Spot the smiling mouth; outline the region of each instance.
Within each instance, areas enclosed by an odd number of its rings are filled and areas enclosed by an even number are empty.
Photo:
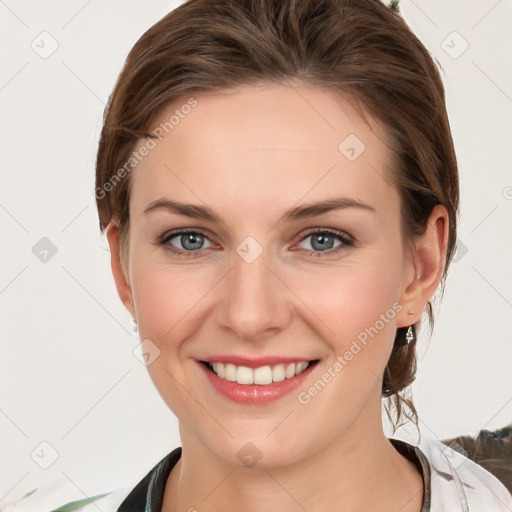
[[[217,362],[199,361],[211,372],[215,374],[222,379],[244,385],[266,385],[285,380],[291,379],[305,371],[308,367],[313,366],[318,363],[318,359],[310,361],[305,361],[294,363],[268,365],[256,368],[250,368],[246,366]]]

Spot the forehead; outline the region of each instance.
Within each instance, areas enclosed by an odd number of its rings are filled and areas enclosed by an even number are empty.
[[[391,155],[385,141],[385,131],[377,121],[369,116],[364,120],[350,99],[335,92],[310,85],[281,85],[246,86],[230,91],[194,95],[192,104],[189,97],[183,97],[164,108],[155,119],[150,130],[162,136],[155,146],[140,162],[132,173],[132,193],[135,206],[140,207],[168,193],[184,200],[216,204],[219,198],[229,198],[240,206],[265,203],[279,195],[285,195],[288,203],[294,198],[298,200],[306,195],[309,202],[324,197],[330,193],[349,194],[365,201],[377,200],[379,195],[389,194],[390,181],[388,173]]]

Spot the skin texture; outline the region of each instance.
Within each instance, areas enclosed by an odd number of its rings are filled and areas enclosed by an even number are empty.
[[[366,510],[420,512],[423,493],[422,481],[417,469],[394,449],[383,433],[381,410],[381,379],[393,345],[396,328],[417,322],[439,283],[444,265],[448,235],[448,217],[445,207],[435,206],[425,235],[416,241],[413,254],[405,251],[400,229],[400,200],[390,174],[391,157],[383,133],[374,119],[369,127],[356,112],[349,101],[332,92],[299,83],[288,85],[248,86],[231,92],[195,95],[198,104],[132,171],[128,260],[124,273],[118,255],[118,231],[115,221],[106,229],[112,256],[112,269],[120,298],[138,323],[141,340],[150,339],[161,353],[147,368],[156,388],[179,420],[183,456],[168,478],[163,511],[179,510],[314,511],[347,511]],[[196,361],[217,354],[297,356],[304,360],[321,359],[301,391],[307,390],[350,346],[353,340],[396,304],[401,308],[309,404],[298,403],[297,391],[264,406],[234,403],[212,389]],[[366,202],[375,212],[353,207],[331,211],[315,218],[278,222],[285,211],[293,207],[341,196]],[[199,240],[200,257],[178,256],[155,243],[161,236],[179,228],[199,228],[208,237]],[[220,223],[183,216],[161,209],[144,214],[145,207],[160,197],[210,207],[224,220]],[[319,250],[318,237],[309,236],[312,228],[330,228],[348,234],[355,242],[347,247],[335,237],[325,251]],[[337,147],[351,133],[365,144],[365,150],[352,162]],[[235,250],[248,235],[254,238],[264,252],[249,264]],[[262,456],[254,467],[246,467],[236,454],[248,441],[257,447]],[[188,98],[168,106],[155,119],[154,126],[169,118]],[[186,252],[179,235],[166,243]]]

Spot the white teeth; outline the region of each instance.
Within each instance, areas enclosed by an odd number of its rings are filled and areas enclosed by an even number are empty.
[[[285,373],[285,368],[283,364],[279,364],[279,365],[274,366],[272,370],[272,378],[273,382],[279,382],[285,379],[286,378]]]
[[[296,364],[292,363],[287,366],[286,365],[285,376],[287,378],[292,378],[295,374],[295,365]]]
[[[216,362],[208,364],[220,378],[240,384],[252,384],[265,385],[291,378],[301,373],[309,366],[309,362],[291,363],[286,365],[282,364],[271,366],[264,366],[255,369],[243,366],[237,366],[233,364]]]
[[[301,373],[306,369],[309,364],[309,362],[302,362],[297,364],[296,374],[300,374]]]
[[[242,366],[238,366],[240,367],[237,367],[237,377],[236,379],[237,383],[242,384],[253,384],[254,380],[254,371],[250,368]]]
[[[226,364],[225,367],[225,376],[224,378],[229,381],[237,381],[237,369],[235,365],[233,364]],[[222,363],[218,363],[218,366],[222,365]]]
[[[273,375],[272,370],[270,366],[265,366],[263,367],[257,368],[253,370],[254,380],[253,378],[255,384],[265,385],[273,382]]]

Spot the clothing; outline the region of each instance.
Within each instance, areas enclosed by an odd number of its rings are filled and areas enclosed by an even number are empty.
[[[137,486],[122,503],[116,512],[133,512],[137,511],[146,512],[160,512],[162,507],[165,485],[170,472],[181,456],[181,447],[174,450],[160,461],[141,481]],[[425,487],[425,491],[422,512],[430,512],[430,471],[426,457],[415,447],[397,439],[389,439],[392,443],[401,453],[414,462],[423,475],[423,482]]]
[[[181,456],[181,447],[174,450],[158,463],[144,478],[122,503],[117,512],[160,512],[162,506],[165,487],[168,475]],[[417,448],[403,441],[394,439],[389,439],[400,453],[404,455],[416,465],[423,476],[425,490],[423,504],[421,512],[430,512],[431,491],[430,490],[430,473],[428,461],[421,451]]]
[[[422,475],[424,484],[424,498],[421,512],[512,512],[512,496],[503,484],[484,468],[439,441],[427,439],[419,446],[414,446],[402,440],[390,438],[390,441],[396,449],[414,463]],[[122,503],[116,512],[160,512],[162,504],[165,485],[169,474],[181,455],[181,447],[174,450],[160,461],[139,483]]]
[[[414,463],[422,475],[424,484],[424,498],[421,512],[512,512],[512,496],[503,484],[484,468],[437,440],[424,438],[418,447],[401,440],[390,437],[390,441],[396,449]],[[179,446],[164,457],[139,481],[139,477],[130,484],[109,493],[91,497],[86,503],[80,503],[79,494],[77,500],[58,509],[53,508],[52,512],[60,510],[83,512],[128,512],[160,512],[166,483],[171,471],[181,457],[182,450]],[[27,512],[48,512],[48,506],[43,506],[42,494],[34,491],[30,496],[17,502],[15,506],[4,508],[0,502],[0,510]]]
[[[398,451],[414,463],[422,475],[424,486],[424,497],[421,512],[512,512],[512,496],[502,483],[485,469],[441,442],[427,439],[421,446],[414,446],[402,440],[392,438],[388,439]],[[177,448],[161,460],[138,484],[122,503],[116,512],[161,512],[164,490],[168,475],[181,456],[181,448]]]

